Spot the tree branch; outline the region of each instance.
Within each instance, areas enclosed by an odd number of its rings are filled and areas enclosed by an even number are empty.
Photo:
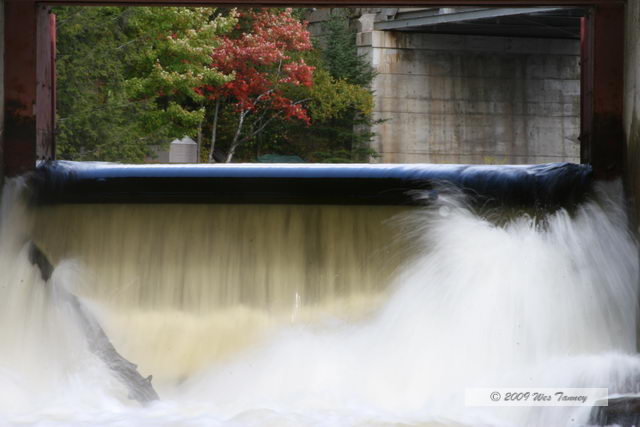
[[[215,163],[214,154],[215,145],[217,137],[217,126],[219,113],[220,101],[220,96],[216,100],[213,123],[212,126],[212,130],[211,143],[209,155],[209,163]]]
[[[244,110],[240,113],[238,126],[229,150],[225,163],[230,163],[240,142],[239,141],[239,137],[241,133],[245,118],[248,113],[248,110]]]

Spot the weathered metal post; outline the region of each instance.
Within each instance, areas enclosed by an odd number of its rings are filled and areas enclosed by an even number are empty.
[[[5,5],[5,30],[4,34],[5,50],[4,100],[5,104],[4,131],[2,148],[5,176],[14,176],[34,168],[37,159],[50,159],[53,155],[53,135],[55,111],[53,97],[53,68],[52,59],[54,52],[51,27],[53,22],[47,6],[39,5],[33,0],[6,0]]]
[[[592,164],[595,178],[610,179],[622,176],[625,156],[623,122],[624,21],[624,3],[603,2],[592,6],[582,25],[581,100],[581,162]]]

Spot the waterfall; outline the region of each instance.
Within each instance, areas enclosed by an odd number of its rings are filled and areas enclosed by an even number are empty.
[[[636,354],[639,267],[637,243],[628,228],[621,183],[597,183],[589,199],[570,211],[562,209],[540,215],[494,209],[479,211],[467,204],[464,195],[444,190],[437,199],[420,208],[299,205],[133,205],[31,205],[29,188],[21,178],[8,181],[3,189],[0,222],[0,424],[85,425],[374,425],[383,424],[533,426],[585,425],[589,419],[590,407],[465,407],[465,390],[477,387],[604,387],[610,395],[640,393],[640,359]],[[145,407],[128,398],[127,391],[86,342],[80,321],[62,294],[73,293],[100,324],[117,350],[153,380],[162,399]],[[29,244],[35,241],[56,267],[47,283],[29,260]]]

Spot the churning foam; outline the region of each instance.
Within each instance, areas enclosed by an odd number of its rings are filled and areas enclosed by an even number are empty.
[[[235,245],[223,226],[237,217],[240,207],[196,207],[178,214],[218,226],[215,233],[200,237],[193,223],[187,237],[157,225],[171,224],[175,211],[132,206],[104,207],[121,216],[117,225],[104,212],[91,220],[71,210],[49,216],[55,230],[43,233],[43,213],[26,207],[24,182],[15,179],[4,187],[0,231],[0,423],[38,423],[42,425],[487,425],[584,425],[590,408],[465,408],[464,389],[472,387],[608,387],[611,393],[639,393],[640,360],[636,353],[638,250],[628,228],[619,184],[599,185],[596,200],[585,203],[573,212],[559,211],[540,220],[521,215],[499,227],[477,215],[456,196],[443,196],[429,207],[400,215],[394,223],[399,229],[412,231],[400,240],[415,253],[405,255],[406,262],[375,270],[382,258],[392,258],[381,244],[390,234],[372,236],[390,224],[363,209],[349,219],[345,210],[307,211],[293,207],[245,207],[243,230],[266,230],[255,236],[257,247],[243,234]],[[144,408],[127,398],[126,391],[89,350],[73,313],[55,293],[61,286],[78,294],[99,319],[119,351],[137,365],[144,375],[151,374],[162,400]],[[34,237],[59,265],[47,285],[27,259],[27,241]],[[166,254],[177,247],[190,255],[177,259]],[[150,272],[144,263],[165,254]],[[211,262],[218,269],[215,280],[207,279]],[[135,257],[124,267],[116,263],[120,256]],[[249,289],[262,279],[266,282],[254,295]],[[296,263],[314,262],[312,254],[325,269]],[[290,263],[273,251],[282,245]],[[396,269],[398,274],[385,284],[386,274]],[[366,258],[366,250],[377,252],[379,259]],[[312,242],[318,234],[324,234],[323,244]],[[316,289],[322,282],[313,272],[332,286]],[[352,267],[337,268],[347,258]],[[82,223],[87,236],[76,235]],[[152,287],[139,277],[153,278]],[[334,276],[345,274],[353,283]]]

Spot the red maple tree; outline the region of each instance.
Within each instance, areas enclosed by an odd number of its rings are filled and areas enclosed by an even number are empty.
[[[292,100],[285,95],[288,86],[311,86],[313,82],[313,74],[314,68],[308,65],[296,54],[313,48],[306,22],[301,22],[292,16],[292,9],[276,12],[264,9],[260,11],[246,11],[240,14],[240,21],[246,29],[242,32],[239,25],[233,34],[222,37],[218,46],[213,50],[211,67],[225,74],[234,74],[234,79],[220,87],[206,86],[195,90],[215,102],[209,162],[214,162],[213,156],[216,140],[218,118],[221,103],[231,104],[238,117],[237,126],[226,156],[226,163],[231,161],[238,146],[257,135],[273,120],[278,117],[300,120],[308,124],[311,120],[303,104],[304,100]],[[248,115],[254,116],[250,129],[245,130]]]

